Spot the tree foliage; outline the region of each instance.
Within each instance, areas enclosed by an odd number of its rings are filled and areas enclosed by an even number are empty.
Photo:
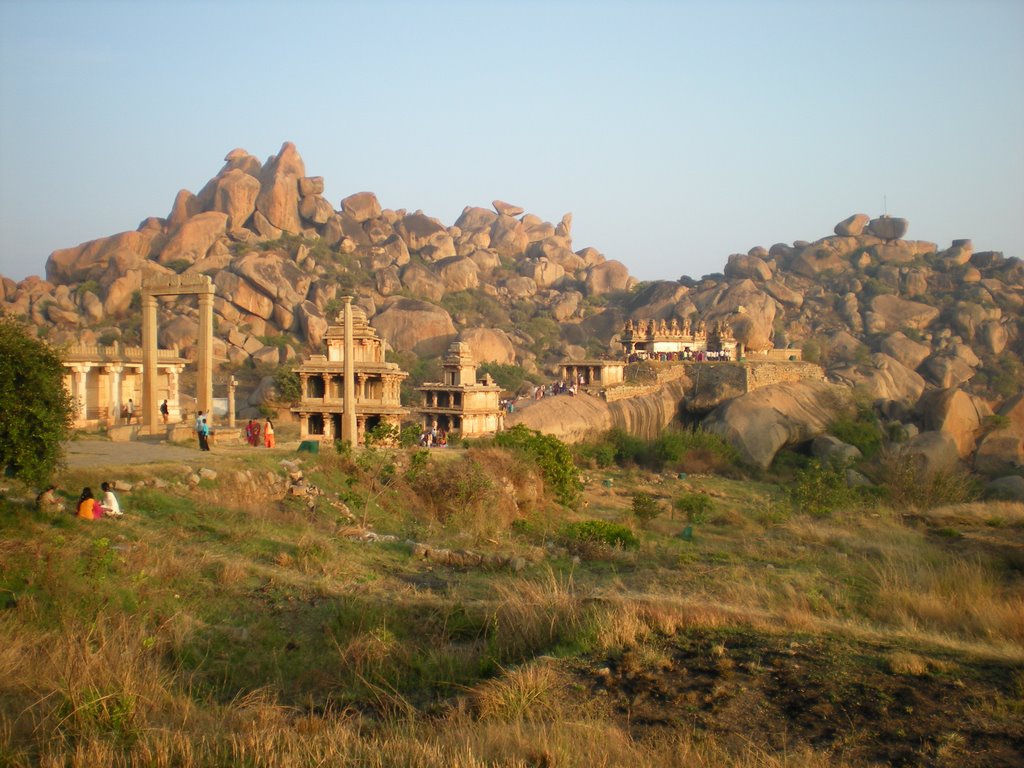
[[[545,479],[546,484],[561,504],[573,508],[579,503],[582,487],[579,477],[579,473],[568,447],[556,437],[531,430],[523,425],[519,424],[506,431],[498,433],[494,441],[496,445],[523,451],[535,461]]]
[[[291,365],[286,365],[275,369],[274,376],[275,387],[280,401],[291,403],[298,403],[301,399],[302,394],[301,389],[301,382],[300,378]]]
[[[5,472],[36,486],[45,485],[63,458],[62,442],[67,437],[73,419],[73,403],[63,384],[64,369],[59,354],[46,343],[31,337],[25,328],[11,317],[3,316],[0,320],[0,453],[0,460]]]

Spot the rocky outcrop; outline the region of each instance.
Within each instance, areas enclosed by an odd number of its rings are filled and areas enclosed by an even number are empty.
[[[908,369],[915,370],[931,353],[930,347],[924,344],[912,340],[903,333],[898,331],[885,337],[880,344],[881,351],[895,359]]]
[[[852,388],[858,388],[867,393],[874,401],[894,402],[911,407],[918,401],[925,389],[925,381],[921,376],[892,357],[882,353],[875,353],[870,356],[870,362],[846,364],[829,370],[829,377],[832,381],[844,383]]]
[[[284,232],[297,233],[302,229],[298,208],[299,198],[298,180],[306,175],[304,164],[295,147],[291,142],[285,142],[276,156],[271,157],[263,168],[260,175],[260,192],[256,200],[256,209],[272,227]]]
[[[630,285],[631,279],[627,268],[620,262],[613,260],[609,260],[590,266],[586,274],[585,283],[586,291],[589,296],[600,296],[626,290]]]
[[[1007,401],[1000,407],[991,429],[985,432],[978,445],[974,459],[975,469],[982,473],[995,476],[1012,473],[1020,473],[1024,468],[1024,394],[1018,394]]]
[[[688,382],[682,379],[667,383],[655,392],[609,403],[602,399],[583,393],[574,396],[564,395],[543,398],[537,401],[527,401],[512,414],[506,417],[506,427],[521,423],[533,429],[557,436],[565,442],[574,443],[590,439],[614,427],[647,439],[653,439],[676,417],[680,403],[685,395]]]
[[[851,400],[849,388],[820,382],[799,382],[781,385],[772,385],[744,395],[728,402],[713,411],[704,422],[704,429],[721,437],[735,447],[744,461],[758,467],[767,468],[781,448],[806,442],[826,432],[828,425],[849,410]]]
[[[888,241],[902,238],[906,233],[908,229],[908,223],[906,219],[884,216],[870,221],[867,227],[868,232],[877,237]]]
[[[933,306],[887,294],[883,294],[873,298],[870,305],[869,319],[865,318],[865,329],[875,333],[900,331],[907,328],[921,330],[926,328],[939,317],[940,310]]]
[[[852,215],[835,226],[834,231],[837,236],[848,237],[853,237],[860,236],[863,232],[871,217],[861,213]]]
[[[912,462],[917,471],[924,476],[932,476],[941,472],[945,473],[954,470],[959,464],[960,456],[956,440],[950,433],[935,431],[927,431],[915,436],[902,447],[899,454]]]
[[[474,358],[478,362],[493,362],[505,365],[514,364],[516,357],[515,349],[507,334],[502,329],[484,328],[469,328],[460,332],[458,340],[469,345]]]
[[[923,396],[918,404],[918,411],[925,429],[943,432],[951,436],[955,442],[960,458],[966,458],[972,453],[986,417],[991,416],[992,412],[985,402],[956,388],[931,391]]]
[[[180,262],[191,264],[204,258],[217,240],[227,232],[228,214],[215,211],[197,214],[185,222],[170,236],[157,259],[161,264],[170,265]]]
[[[386,341],[398,351],[414,353],[423,357],[440,357],[456,337],[456,332],[450,316],[443,308],[427,302],[407,298],[393,297],[385,300],[378,314],[372,319],[371,324]]]

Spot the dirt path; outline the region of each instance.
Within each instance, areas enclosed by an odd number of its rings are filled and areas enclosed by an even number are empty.
[[[214,446],[210,452],[200,452],[198,448],[173,443],[144,441],[116,442],[100,439],[80,439],[64,443],[67,466],[74,469],[83,468],[111,467],[172,462],[213,464],[221,457],[243,455],[248,452],[267,449],[257,449],[246,445]],[[291,456],[298,446],[297,442],[279,444],[272,452]]]

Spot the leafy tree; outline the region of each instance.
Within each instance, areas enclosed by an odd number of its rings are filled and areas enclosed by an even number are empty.
[[[274,376],[275,387],[278,393],[279,399],[283,402],[298,403],[301,399],[301,382],[300,378],[291,365],[286,365],[275,369]]]
[[[663,510],[661,506],[653,497],[643,492],[639,492],[632,495],[632,513],[640,523],[642,527],[646,527],[652,520],[660,515]]]
[[[64,369],[59,354],[47,344],[31,337],[25,328],[10,316],[1,316],[0,321],[0,411],[0,460],[5,472],[37,486],[42,486],[48,481],[63,458],[62,441],[67,437],[73,419],[73,403],[63,384]]]
[[[501,364],[496,362],[487,362],[479,365],[477,369],[477,375],[480,379],[486,374],[490,374],[496,383],[505,391],[512,393],[517,392],[529,380],[521,367],[516,365]]]

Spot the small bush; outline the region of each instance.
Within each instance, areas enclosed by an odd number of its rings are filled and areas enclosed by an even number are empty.
[[[856,502],[856,496],[846,483],[845,472],[842,467],[832,464],[824,464],[817,460],[812,460],[805,468],[797,470],[793,484],[790,489],[790,497],[796,511],[815,516],[825,516],[838,509]]]
[[[649,523],[663,512],[661,505],[650,495],[643,492],[633,494],[631,508],[633,516],[637,518],[641,526],[646,527]]]
[[[878,453],[882,445],[882,431],[877,419],[873,413],[867,414],[859,413],[857,418],[843,418],[832,423],[828,428],[828,432],[845,443],[857,447],[865,458],[872,458]]]
[[[715,506],[709,497],[700,493],[688,493],[676,499],[673,503],[674,508],[682,514],[688,522],[697,524],[705,522]]]
[[[887,463],[883,477],[882,492],[892,509],[905,509],[910,508],[926,510],[941,506],[970,502],[978,498],[981,492],[977,479],[963,471],[926,472],[911,456],[903,456]]]
[[[611,548],[632,549],[637,549],[640,542],[632,531],[626,526],[601,520],[589,520],[566,524],[562,529],[561,536],[563,543],[571,549],[578,545],[603,546]]]

